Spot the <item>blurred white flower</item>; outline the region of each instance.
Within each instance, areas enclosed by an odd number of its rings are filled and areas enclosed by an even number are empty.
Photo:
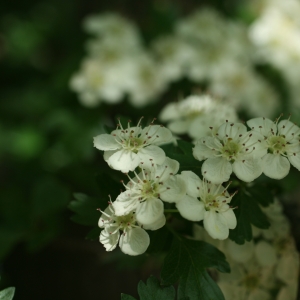
[[[129,45],[134,47],[139,46],[140,42],[140,38],[139,33],[137,27],[133,23],[126,19],[116,14],[112,13],[108,13],[104,14],[94,15],[89,16],[84,20],[83,25],[85,31],[96,36],[97,37],[103,39],[112,39],[118,40],[122,47],[125,45]]]
[[[160,120],[164,122],[168,122],[168,128],[173,132],[177,134],[187,134],[194,139],[197,139],[209,135],[211,132],[210,126],[216,128],[218,127],[227,120],[236,121],[237,119],[236,110],[229,105],[209,95],[192,95],[176,103],[170,103],[164,107],[159,116]]]

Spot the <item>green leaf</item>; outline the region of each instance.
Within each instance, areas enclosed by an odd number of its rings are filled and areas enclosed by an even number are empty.
[[[190,143],[182,140],[178,140],[178,147],[174,146],[175,145],[170,144],[163,146],[162,147],[165,152],[167,156],[178,161],[180,163],[180,167],[179,171],[183,171],[185,170],[194,172],[202,177],[201,172],[201,168],[202,164],[203,163],[196,160],[193,155],[192,150],[193,145]]]
[[[253,193],[254,189],[252,190],[241,189],[238,194],[234,196],[231,202],[231,206],[236,207],[234,211],[236,215],[237,220],[237,224],[236,228],[230,231],[229,237],[238,244],[244,244],[245,241],[252,241],[252,231],[251,224],[252,224],[259,228],[264,229],[269,228],[270,224],[266,216],[262,211],[258,204],[257,199],[254,192]]]
[[[69,201],[69,192],[61,183],[50,177],[48,178],[44,178],[38,181],[34,190],[32,196],[31,200],[32,214],[36,216],[42,216],[57,212],[64,209],[67,205]]]
[[[88,197],[87,195],[79,193],[75,193],[74,196],[75,200],[70,202],[69,207],[69,209],[76,213],[70,218],[75,222],[84,225],[92,225],[96,226],[100,217],[101,213],[96,209],[101,208],[103,211],[108,205],[108,197],[105,199],[96,198]]]
[[[121,294],[121,300],[137,300],[135,298],[129,295],[125,294]]]
[[[147,232],[150,238],[151,243],[150,244],[147,250],[148,253],[155,253],[162,252],[168,250],[172,241],[172,235],[165,225],[163,227],[157,230],[153,231],[149,231]]]
[[[215,268],[222,272],[229,272],[230,270],[229,264],[226,261],[223,253],[213,246],[204,242],[191,240],[175,236],[170,250],[165,259],[162,269],[161,276],[163,284],[173,284],[179,280],[178,295],[179,300],[180,299],[188,296],[190,300],[205,300],[209,299],[218,300],[224,300],[224,297],[221,291],[215,282],[211,279],[206,270],[208,268]]]
[[[91,229],[88,233],[85,238],[88,240],[99,240],[100,233],[102,229],[98,227],[94,227],[96,228]]]
[[[147,285],[142,281],[139,282],[138,287],[138,291],[140,298],[140,300],[174,300],[176,292],[173,286],[163,287],[160,285],[159,281],[156,277],[152,276],[150,276],[147,281]]]
[[[274,197],[273,193],[270,192],[270,190],[266,184],[262,183],[258,184],[256,184],[252,186],[253,187],[247,189],[254,199],[259,202],[259,204],[265,207],[269,206],[274,201]]]
[[[192,155],[193,157],[193,152],[192,150],[194,146],[192,143],[182,140],[177,140],[178,146],[183,152],[185,154]]]
[[[14,296],[15,290],[15,288],[14,287],[10,287],[5,289],[1,291],[0,292],[0,300],[12,300]]]

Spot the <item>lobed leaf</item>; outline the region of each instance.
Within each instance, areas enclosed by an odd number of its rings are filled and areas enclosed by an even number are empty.
[[[248,189],[248,190],[244,188],[240,190],[238,194],[234,196],[231,202],[231,206],[236,207],[234,211],[236,215],[237,220],[237,224],[236,228],[230,231],[229,237],[238,244],[243,244],[247,241],[252,241],[252,231],[251,224],[252,224],[259,228],[264,229],[269,228],[270,224],[266,216],[262,211],[258,204],[257,197],[253,189]],[[260,200],[263,201],[267,200]]]
[[[138,287],[138,291],[140,298],[140,300],[174,300],[176,292],[173,286],[167,286],[165,287],[161,286],[159,281],[156,277],[152,276],[150,276],[147,281],[147,285],[142,281],[139,282]]]
[[[173,241],[171,248],[165,259],[162,269],[161,276],[163,284],[173,284],[179,280],[178,297],[180,299],[187,297],[191,300],[205,300],[210,299],[219,300],[224,300],[224,297],[221,291],[215,282],[211,279],[206,270],[208,268],[215,268],[221,272],[229,272],[230,270],[229,264],[226,262],[224,254],[212,245],[201,241],[196,241],[183,238],[176,236]]]

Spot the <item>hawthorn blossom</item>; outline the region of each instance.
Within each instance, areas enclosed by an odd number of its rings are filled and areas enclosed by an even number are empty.
[[[99,240],[104,246],[107,251],[111,251],[115,249],[118,243],[122,252],[126,254],[135,256],[144,253],[150,244],[150,240],[149,236],[145,230],[140,227],[137,223],[134,212],[130,212],[129,214],[122,216],[116,216],[113,207],[110,201],[110,205],[103,211],[98,223],[99,228],[104,228],[101,232]],[[120,230],[124,232],[120,235]]]
[[[246,182],[250,182],[261,175],[262,169],[261,157],[266,154],[267,150],[264,146],[264,137],[260,133],[252,131],[248,132],[246,126],[240,123],[232,123],[226,122],[219,127],[215,136],[201,138],[193,149],[193,154],[196,159],[200,161],[205,160],[202,166],[202,174],[206,180],[210,181],[213,183],[218,184],[229,180],[231,173],[234,172],[238,178]]]
[[[237,224],[236,218],[232,208],[229,205],[233,195],[229,195],[226,188],[220,185],[211,184],[205,180],[203,181],[194,173],[190,171],[183,171],[181,174],[182,179],[186,182],[187,194],[176,202],[176,206],[182,216],[187,219],[193,221],[199,221],[203,220],[204,226],[209,235],[213,238],[222,240],[227,238],[229,234],[229,229],[234,229]]]
[[[300,171],[300,147],[299,143],[300,139],[300,128],[296,125],[288,120],[283,120],[278,123],[278,119],[275,123],[267,118],[255,118],[247,121],[247,124],[253,131],[259,133],[264,136],[266,143],[262,143],[268,153],[263,156],[263,173],[267,176],[274,179],[283,179],[289,172],[291,164]]]
[[[176,161],[166,157],[164,164],[155,166],[149,169],[144,169],[132,179],[125,185],[126,191],[122,192],[113,203],[114,210],[116,215],[120,216],[129,214],[131,211],[135,211],[136,220],[151,230],[154,223],[155,225],[157,221],[164,216],[164,206],[162,200],[168,202],[175,202],[177,198],[183,196],[185,193],[185,183],[180,177],[173,175],[176,174],[179,168],[179,163]]]
[[[135,169],[142,161],[145,166],[150,166],[152,163],[160,165],[165,161],[165,153],[158,145],[170,142],[172,138],[172,134],[170,130],[159,125],[153,125],[153,123],[143,129],[140,126],[141,119],[136,127],[130,127],[128,122],[128,128],[123,128],[120,121],[118,125],[120,128],[113,131],[109,134],[103,134],[99,135],[94,138],[94,146],[98,149],[104,151],[104,159],[111,168],[122,171],[124,173],[135,170]]]
[[[215,126],[216,128],[228,119],[233,120],[238,120],[236,112],[234,108],[218,99],[213,97],[210,95],[202,94],[204,95],[192,95],[176,103],[170,103],[164,107],[159,117],[163,122],[169,122],[167,127],[175,134],[187,134],[194,139],[200,138],[210,134],[211,131],[210,126]]]

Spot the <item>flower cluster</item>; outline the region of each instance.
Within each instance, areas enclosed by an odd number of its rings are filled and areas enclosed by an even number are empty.
[[[194,157],[200,161],[205,160],[202,166],[202,174],[204,178],[216,184],[228,181],[232,172],[241,180],[247,182],[251,182],[263,173],[267,176],[274,179],[280,179],[284,177],[288,174],[290,167],[290,163],[300,171],[300,146],[299,142],[300,128],[288,120],[276,121],[275,123],[268,119],[264,118],[256,118],[248,121],[247,124],[252,130],[248,131],[246,126],[240,123],[231,123],[227,121],[218,128],[217,132],[212,136],[204,137],[198,140],[193,150]]]
[[[93,107],[99,105],[102,101],[113,104],[121,102],[126,94],[130,95],[129,99],[134,106],[142,106],[156,99],[156,95],[162,92],[166,86],[164,78],[156,72],[157,64],[151,55],[143,49],[140,36],[136,27],[129,21],[115,14],[107,14],[88,17],[83,26],[87,32],[94,35],[94,39],[88,41],[86,48],[88,53],[87,57],[83,60],[80,71],[73,75],[70,82],[71,89],[78,93],[79,99],[84,106]]]
[[[153,50],[156,57],[160,64],[160,71],[170,82],[185,77],[196,83],[205,83],[209,91],[222,98],[225,98],[227,103],[237,109],[245,109],[249,115],[260,116],[273,116],[278,106],[278,96],[271,86],[254,70],[253,66],[252,49],[251,44],[248,38],[247,28],[239,23],[227,20],[215,11],[211,9],[202,9],[179,21],[175,26],[175,31],[172,35],[161,37],[157,40],[153,42]]]
[[[273,117],[278,107],[278,96],[265,79],[256,72],[253,63],[252,47],[247,35],[247,30],[242,24],[227,20],[215,11],[211,9],[202,9],[176,23],[173,34],[154,39],[148,50],[144,48],[137,29],[131,22],[117,15],[110,14],[89,17],[84,24],[84,29],[95,37],[87,43],[88,56],[83,60],[79,73],[74,74],[70,82],[71,89],[78,93],[80,101],[85,105],[91,107],[96,106],[102,101],[113,104],[119,103],[126,95],[134,107],[142,107],[156,100],[167,88],[170,84],[183,78],[187,78],[198,86],[203,84],[213,93],[219,97],[226,99],[227,104],[232,105],[236,110],[245,109],[249,115]]]
[[[129,180],[126,184],[122,181],[125,188],[101,215],[98,226],[105,229],[101,230],[100,241],[108,251],[115,249],[118,243],[123,252],[130,255],[137,255],[145,252],[149,244],[149,236],[145,230],[156,230],[165,225],[166,221],[164,205],[168,203],[174,203],[181,215],[188,220],[197,221],[203,220],[205,228],[212,237],[218,239],[227,239],[230,230],[236,227],[236,218],[229,204],[232,198],[224,187],[200,180],[198,176],[192,172],[183,172],[178,175],[179,165],[178,161],[168,158],[158,145],[169,143],[172,139],[172,134],[170,130],[161,126],[152,123],[143,129],[140,124],[141,120],[137,125],[131,128],[129,122],[127,128],[123,128],[119,121],[118,129],[108,134],[102,134],[94,138],[94,144],[97,149],[104,151],[104,158],[110,167],[127,174]],[[129,177],[128,171],[133,171],[134,177]]]

